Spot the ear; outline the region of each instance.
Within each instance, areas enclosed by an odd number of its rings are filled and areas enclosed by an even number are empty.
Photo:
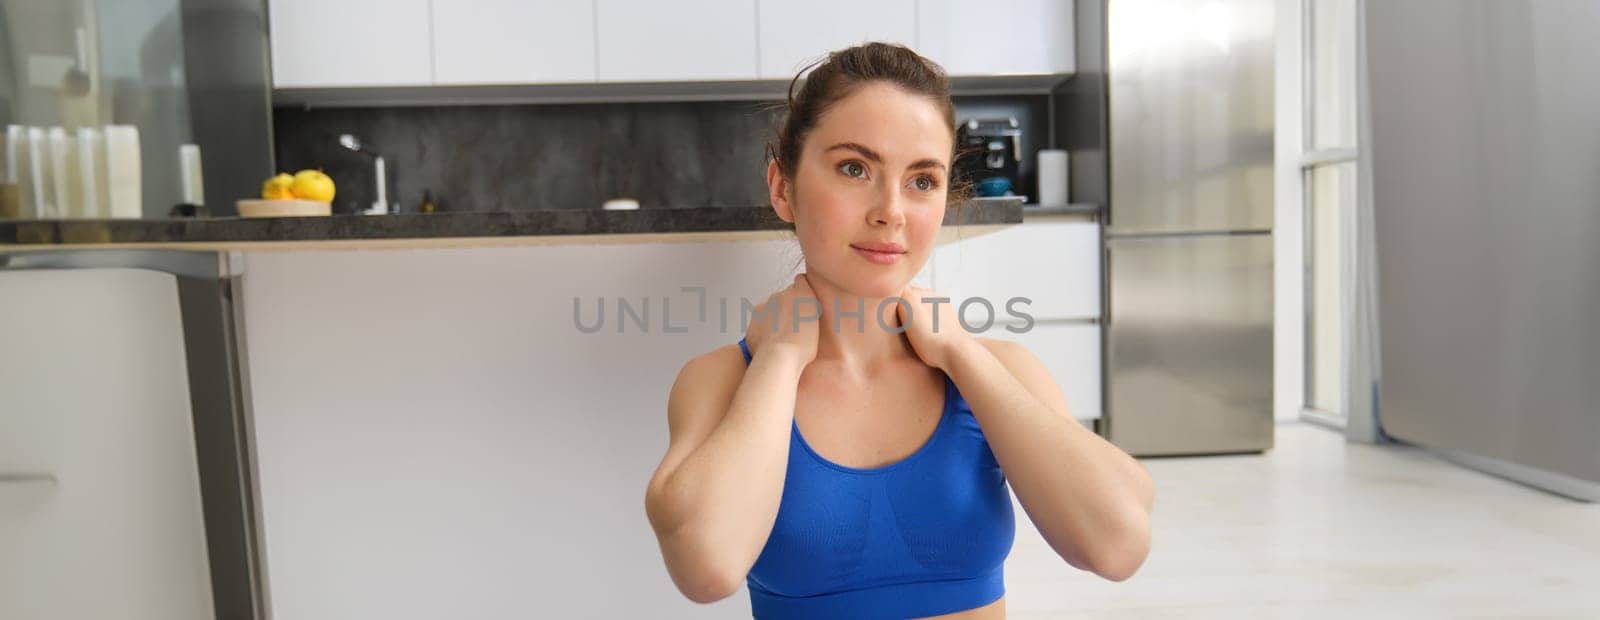
[[[769,161],[767,173],[767,183],[769,187],[769,198],[773,208],[781,220],[790,223],[794,223],[794,217],[790,198],[792,185],[784,176],[775,159]]]

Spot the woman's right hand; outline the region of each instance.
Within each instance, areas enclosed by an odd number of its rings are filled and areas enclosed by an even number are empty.
[[[774,293],[757,309],[746,332],[746,343],[753,359],[759,350],[769,349],[787,351],[797,355],[803,364],[807,364],[815,358],[818,344],[821,303],[816,298],[804,274],[798,274],[790,286]],[[796,327],[794,315],[798,312],[805,317],[817,316],[813,319],[803,320]]]

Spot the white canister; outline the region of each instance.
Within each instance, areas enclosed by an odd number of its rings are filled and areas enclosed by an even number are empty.
[[[1042,206],[1063,206],[1068,204],[1068,152],[1060,149],[1044,149],[1037,152],[1038,184],[1038,203]]]
[[[179,146],[178,153],[181,199],[184,204],[204,205],[204,196],[201,156],[199,147],[194,144],[184,144]]]
[[[106,155],[106,183],[108,199],[108,216],[112,218],[142,218],[142,169],[140,157],[140,139],[137,127],[130,125],[106,125],[102,131]]]
[[[8,183],[22,183],[28,172],[28,167],[24,158],[27,148],[27,133],[25,127],[18,125],[8,125],[6,133],[6,176],[4,181]]]
[[[89,127],[78,128],[77,135],[78,151],[80,171],[79,176],[82,186],[81,190],[84,214],[90,218],[104,218],[109,216],[109,198],[106,173],[104,143],[100,129]]]
[[[30,169],[29,185],[32,198],[32,217],[40,219],[52,219],[57,217],[53,193],[54,184],[49,175],[52,170],[48,157],[49,150],[46,130],[38,127],[27,127],[28,141],[27,157]]]

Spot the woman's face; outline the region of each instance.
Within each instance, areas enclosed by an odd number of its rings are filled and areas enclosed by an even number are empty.
[[[768,179],[773,206],[781,218],[795,224],[810,279],[819,278],[852,294],[873,297],[897,296],[929,259],[944,216],[953,137],[938,106],[927,99],[882,82],[864,85],[829,108],[805,140],[794,179],[784,180],[775,165],[769,166]]]

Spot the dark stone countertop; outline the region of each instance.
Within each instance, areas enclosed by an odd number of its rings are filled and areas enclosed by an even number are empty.
[[[444,212],[429,214],[353,215],[264,218],[219,217],[211,218],[107,219],[0,220],[0,249],[68,249],[106,246],[211,249],[258,248],[263,244],[319,245],[332,247],[377,245],[392,247],[443,245],[479,245],[474,240],[511,244],[563,238],[579,241],[648,241],[666,237],[707,238],[744,238],[740,233],[778,233],[789,228],[769,207],[642,208],[637,210],[553,209],[485,212]],[[946,210],[945,227],[1000,227],[1023,222],[1024,212],[1020,200],[977,200]]]
[[[1071,203],[1073,204],[1044,206],[1031,204],[1025,205],[1023,210],[1025,219],[1037,216],[1098,216],[1102,210],[1098,204],[1090,203]]]

